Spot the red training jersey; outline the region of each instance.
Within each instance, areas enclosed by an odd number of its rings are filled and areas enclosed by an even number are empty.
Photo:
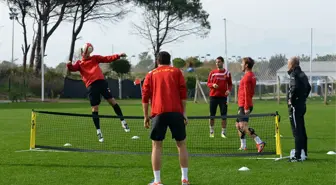
[[[94,55],[87,58],[80,60],[79,60],[74,64],[70,64],[72,63],[67,64],[67,68],[72,72],[79,71],[81,75],[82,79],[85,84],[86,87],[88,87],[94,82],[98,80],[105,79],[102,71],[99,65],[99,63],[109,63],[114,61],[120,59],[120,55],[102,56],[98,55]]]
[[[244,110],[249,110],[249,108],[253,106],[252,98],[253,98],[255,92],[256,82],[256,78],[253,72],[249,71],[251,72],[246,72],[239,84],[238,95],[238,106],[240,107],[244,107]]]
[[[182,101],[187,99],[187,90],[185,80],[182,73],[178,68],[169,66],[159,66],[159,67],[149,72],[146,76],[143,84],[142,91],[142,103],[149,103],[149,100],[151,100],[151,116],[153,117],[156,115],[167,112],[175,112],[184,113]]]
[[[226,97],[225,92],[228,91],[226,90],[231,91],[232,87],[232,80],[231,75],[229,71],[225,69],[216,69],[211,71],[208,78],[207,85],[210,89],[209,97]],[[217,89],[213,88],[213,84],[217,84],[218,86],[218,88]]]

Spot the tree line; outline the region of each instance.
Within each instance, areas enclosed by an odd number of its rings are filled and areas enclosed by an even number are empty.
[[[76,42],[80,37],[81,31],[85,23],[93,21],[108,21],[112,24],[123,19],[129,13],[131,8],[135,6],[143,8],[142,18],[143,22],[140,24],[133,24],[134,33],[147,40],[152,46],[153,51],[156,55],[164,44],[171,43],[189,35],[207,36],[211,28],[208,20],[209,14],[203,8],[200,0],[0,0],[6,3],[12,12],[17,11],[18,15],[14,19],[21,25],[23,32],[23,42],[21,46],[23,58],[22,65],[24,73],[27,69],[34,70],[37,75],[41,69],[41,61],[42,51],[46,51],[49,40],[53,34],[62,23],[67,22],[72,23],[72,29],[69,35],[71,42],[69,48],[68,60],[73,60],[76,46]],[[33,35],[29,36],[27,30],[33,28]],[[33,20],[33,25],[27,25],[27,20]],[[32,38],[30,41],[28,37]]]

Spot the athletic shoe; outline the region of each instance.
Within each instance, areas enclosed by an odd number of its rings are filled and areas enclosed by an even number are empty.
[[[102,133],[99,133],[97,134],[99,142],[104,142],[104,137],[103,139]]]
[[[258,153],[261,153],[263,150],[266,144],[267,143],[263,142],[259,144],[257,144]]]
[[[123,129],[124,127],[125,132],[130,132],[130,129],[125,120],[121,121],[121,122]]]
[[[292,157],[294,158],[290,158],[288,162],[302,162],[304,161],[300,158]]]
[[[185,179],[182,180],[182,185],[190,185],[189,181]]]
[[[222,138],[227,138],[225,134],[223,132],[221,135]]]
[[[214,138],[214,132],[210,132],[210,138]]]

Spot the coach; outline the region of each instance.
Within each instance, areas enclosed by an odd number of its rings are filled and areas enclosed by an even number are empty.
[[[307,157],[307,138],[305,126],[304,116],[306,112],[306,100],[311,90],[311,86],[305,73],[301,69],[299,59],[298,57],[293,57],[288,60],[288,73],[290,76],[289,90],[287,95],[287,99],[289,112],[289,117],[293,134],[295,141],[295,156],[289,159],[289,162],[293,162],[304,161],[300,158],[302,149]]]

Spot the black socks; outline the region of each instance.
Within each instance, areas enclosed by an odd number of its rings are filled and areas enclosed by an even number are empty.
[[[100,129],[100,120],[98,114],[98,112],[92,112],[92,116],[94,124],[97,130]]]
[[[116,105],[113,105],[113,108],[117,116],[118,115],[119,116],[121,121],[123,121],[124,120],[123,115],[123,114],[119,105],[118,104],[114,104]]]

